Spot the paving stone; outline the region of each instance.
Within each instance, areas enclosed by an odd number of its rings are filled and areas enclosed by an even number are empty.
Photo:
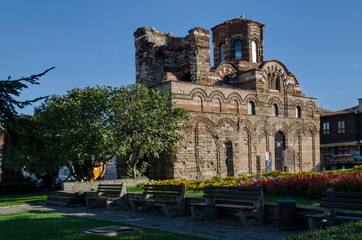
[[[21,206],[0,208],[0,214],[7,214],[25,211],[30,211],[34,210],[46,212],[55,212],[67,215],[104,220],[126,223],[140,227],[144,227],[185,234],[203,237],[209,239],[242,240],[240,239],[255,240],[281,240],[288,236],[294,235],[303,232],[303,230],[291,231],[279,231],[277,224],[265,224],[260,226],[250,227],[243,227],[239,225],[237,221],[225,219],[214,221],[195,221],[189,216],[183,217],[169,218],[165,217],[158,212],[150,213],[135,213],[130,210],[114,211],[106,211],[102,209],[88,209],[85,207],[63,208],[50,206],[34,205],[23,205]]]

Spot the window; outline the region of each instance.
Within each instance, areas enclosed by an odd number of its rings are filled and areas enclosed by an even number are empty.
[[[296,118],[301,118],[301,107],[299,106],[298,105],[295,109]]]
[[[275,76],[271,75],[270,78],[270,89],[275,90],[281,91],[280,90],[280,80],[278,76]]]
[[[219,54],[220,62],[221,62],[225,61],[225,48],[223,43],[222,42],[219,46]]]
[[[249,101],[248,104],[248,114],[253,115],[255,115],[255,103],[251,101]]]
[[[324,122],[322,127],[323,131],[323,134],[326,135],[330,133],[329,126],[329,122]]]
[[[345,121],[338,121],[338,133],[345,133]]]
[[[278,116],[278,105],[277,104],[273,104],[272,107],[272,116]]]
[[[234,41],[233,48],[234,46],[234,59],[242,59],[242,42],[239,40],[235,40],[237,41]]]
[[[258,59],[257,52],[257,45],[256,41],[252,41],[252,62],[256,62],[255,63],[259,60],[256,59]]]

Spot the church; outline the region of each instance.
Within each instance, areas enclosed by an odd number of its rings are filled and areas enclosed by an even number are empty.
[[[183,133],[184,139],[178,145],[176,152],[163,154],[160,158],[151,160],[150,179],[172,179],[176,178],[197,179],[207,179],[216,176],[237,176],[243,174],[252,174],[274,170],[291,172],[320,170],[319,115],[316,111],[317,102],[315,98],[305,97],[295,75],[279,60],[264,60],[264,25],[255,21],[238,18],[221,23],[211,29],[213,56],[210,53],[210,31],[200,27],[192,28],[185,37],[176,37],[171,33],[164,33],[149,27],[141,27],[134,32],[136,53],[136,82],[158,90],[172,93],[171,106],[186,109],[192,117],[188,124],[188,129]],[[214,60],[211,67],[211,56]]]

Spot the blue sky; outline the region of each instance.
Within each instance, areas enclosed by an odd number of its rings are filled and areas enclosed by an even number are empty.
[[[318,98],[318,105],[330,110],[338,110],[357,105],[357,98],[362,98],[362,0],[318,0],[280,1],[260,0],[256,1],[246,0],[185,0],[181,1],[141,0],[6,0],[0,0],[0,79],[6,79],[9,75],[16,78],[41,72],[50,67],[57,67],[41,79],[41,85],[31,87],[24,91],[20,99],[27,99],[54,94],[64,94],[72,88],[99,85],[122,86],[135,82],[135,56],[133,33],[138,27],[149,26],[163,32],[173,32],[175,36],[185,36],[191,28],[199,26],[208,29],[224,21],[238,17],[244,14],[246,18],[266,24],[264,39],[264,60],[277,59],[284,63],[289,70],[295,74],[306,96]],[[29,107],[21,112],[31,113],[34,107]]]

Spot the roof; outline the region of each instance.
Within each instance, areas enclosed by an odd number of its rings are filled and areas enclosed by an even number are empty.
[[[349,108],[337,111],[332,111],[320,108],[317,108],[317,110],[320,114],[322,116],[328,116],[344,114],[360,112],[362,112],[362,108],[361,110],[358,105]]]

